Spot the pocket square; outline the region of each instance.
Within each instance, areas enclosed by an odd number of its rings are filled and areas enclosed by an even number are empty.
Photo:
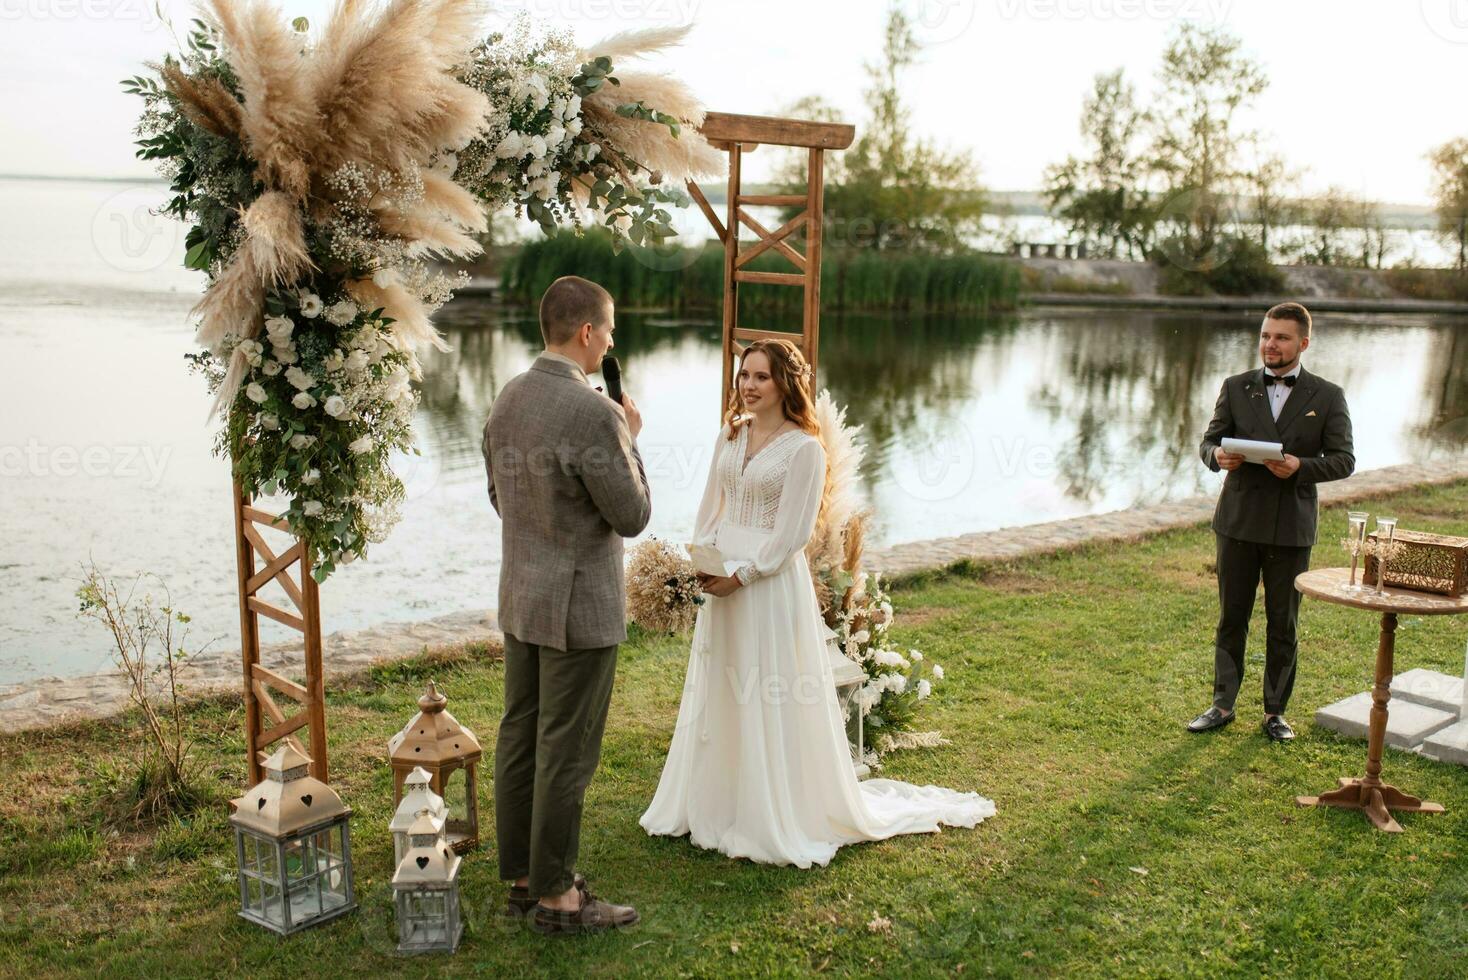
[[[1316,411],[1312,410],[1306,413],[1306,417],[1313,417],[1317,416]]]

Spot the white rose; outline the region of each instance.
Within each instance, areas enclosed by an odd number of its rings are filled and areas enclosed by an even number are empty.
[[[931,693],[931,684],[925,679],[921,679],[917,685],[917,692],[919,700],[926,699]]]
[[[314,485],[318,483],[320,479],[320,469],[313,468],[306,471],[301,478],[301,483],[305,485]]]
[[[576,116],[580,113],[582,102],[581,97],[576,94],[572,94],[566,102],[562,118],[569,120]]]
[[[364,454],[372,451],[374,447],[373,439],[369,436],[365,435],[349,443],[348,449],[355,454]]]
[[[244,340],[238,345],[238,349],[250,365],[256,367],[260,366],[264,349],[263,345],[253,340]]]
[[[565,124],[566,132],[570,138],[575,138],[582,132],[583,124],[579,118],[572,118]]]
[[[553,122],[545,134],[545,142],[550,149],[558,149],[566,138],[566,131],[564,127],[554,122]]]
[[[341,370],[345,362],[345,356],[340,349],[336,349],[323,360],[323,365],[327,371],[333,372]]]
[[[933,679],[941,681],[944,677],[944,670],[940,665],[934,664],[932,668]]]
[[[291,347],[280,347],[278,346],[273,349],[273,355],[281,364],[286,365],[295,364],[298,360],[298,355]]]
[[[358,349],[353,351],[346,358],[344,368],[350,373],[356,374],[362,372],[367,366],[369,362],[369,356],[365,351]]]
[[[281,316],[270,317],[265,322],[265,328],[273,345],[282,346],[287,345],[293,335],[294,323],[289,317]]]
[[[358,307],[352,301],[343,299],[333,304],[325,311],[325,318],[335,326],[345,326],[351,323],[358,315]]]
[[[900,694],[905,691],[907,680],[905,676],[899,673],[888,675],[890,689]]]
[[[533,179],[538,178],[546,174],[547,166],[544,159],[535,160],[525,168],[525,177]]]
[[[543,136],[535,135],[530,138],[528,146],[528,150],[533,159],[538,159],[542,158],[546,155],[547,149],[547,141]]]
[[[301,391],[296,394],[292,399],[292,405],[298,409],[305,410],[313,407],[316,403],[316,399],[307,392]]]
[[[273,377],[279,374],[283,368],[279,361],[270,359],[265,359],[261,366],[261,370],[264,375],[268,377]]]
[[[257,383],[250,383],[246,388],[246,397],[251,401],[257,404],[263,404],[268,398],[267,394],[263,387]]]
[[[313,293],[306,293],[301,296],[300,302],[302,315],[309,319],[313,319],[321,314],[323,307],[322,301],[319,296]]]
[[[285,371],[285,377],[288,382],[299,391],[303,392],[309,389],[315,384],[315,380],[309,374],[298,367],[292,366]]]
[[[864,629],[851,636],[857,643],[867,643],[870,639],[870,634],[868,630]]]
[[[323,406],[325,413],[334,418],[339,418],[346,412],[346,404],[343,398],[338,395],[333,395],[327,398]]]
[[[501,159],[518,159],[524,156],[526,152],[526,143],[523,135],[515,131],[511,131],[505,135],[495,147],[495,156]]]
[[[352,346],[369,354],[375,351],[379,344],[380,337],[376,329],[369,326],[364,326],[355,333],[350,342]]]
[[[915,662],[922,662],[924,658],[922,653],[916,649],[912,649],[907,653],[910,659]]]
[[[279,427],[279,422],[276,415],[267,413],[259,415],[258,421],[262,429],[269,431],[276,431]]]
[[[390,267],[385,267],[377,270],[373,273],[372,280],[374,284],[381,289],[386,289],[398,282],[398,275],[396,270]]]
[[[313,500],[305,500],[302,506],[302,513],[306,516],[318,516],[322,514],[324,510],[324,506],[321,501]]]
[[[291,437],[289,441],[290,446],[295,449],[300,450],[308,448],[315,443],[316,437],[305,434],[299,433]]]

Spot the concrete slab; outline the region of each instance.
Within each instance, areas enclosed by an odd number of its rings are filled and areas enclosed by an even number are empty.
[[[1449,712],[1458,716],[1463,705],[1464,683],[1462,676],[1457,677],[1440,672],[1421,668],[1414,668],[1393,678],[1391,685],[1392,709],[1399,699]]]
[[[1457,722],[1430,735],[1424,742],[1421,749],[1423,755],[1436,760],[1468,766],[1468,719]]]
[[[1415,703],[1394,701],[1388,705],[1388,724],[1385,741],[1391,747],[1411,751],[1430,735],[1457,722],[1457,715]],[[1372,705],[1371,692],[1363,692],[1319,709],[1315,715],[1315,724],[1349,737],[1366,738],[1369,731],[1369,715]]]

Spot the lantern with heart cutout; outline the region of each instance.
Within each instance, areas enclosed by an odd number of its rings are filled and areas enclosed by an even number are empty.
[[[335,918],[355,908],[352,879],[349,821],[351,811],[331,787],[307,774],[311,759],[286,743],[263,763],[265,778],[232,803],[231,823],[235,832],[242,917],[283,935]]]

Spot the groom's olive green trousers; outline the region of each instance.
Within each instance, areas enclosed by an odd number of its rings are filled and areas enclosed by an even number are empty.
[[[539,898],[563,894],[573,887],[584,795],[598,764],[613,684],[618,646],[570,651],[525,643],[505,633],[505,710],[499,728],[495,762],[495,814],[501,878],[508,881],[528,876],[530,895]]]

